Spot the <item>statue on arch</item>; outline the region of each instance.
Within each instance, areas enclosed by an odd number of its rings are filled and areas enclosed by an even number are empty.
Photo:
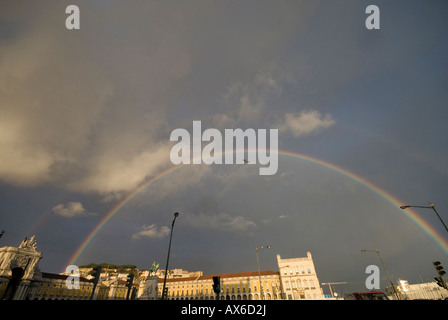
[[[19,246],[19,248],[31,249],[36,250],[37,246],[37,240],[35,240],[35,236],[33,236],[29,239],[28,240],[26,236],[24,240],[23,240]]]

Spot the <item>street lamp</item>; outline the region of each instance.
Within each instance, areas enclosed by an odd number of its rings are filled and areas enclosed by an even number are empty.
[[[176,212],[174,214],[174,218],[172,223],[171,230],[169,245],[167,258],[166,267],[165,271],[163,288],[162,295],[162,299],[163,301],[166,297],[166,291],[165,293],[167,275],[168,269],[169,258],[170,254],[171,242],[174,225],[175,221],[179,214],[180,213]]]
[[[447,231],[448,233],[448,228],[447,226],[442,219],[436,210],[434,205],[433,203],[429,203],[430,206],[420,206],[404,205],[399,207],[404,210],[404,209],[412,207],[417,208],[426,208],[433,209],[439,219],[440,220]]]
[[[374,249],[376,250],[361,250],[361,252],[375,252],[377,253],[380,260],[385,270],[388,277],[389,281],[391,284],[394,290],[394,292],[398,301],[399,299],[400,301],[398,293],[395,286],[392,281],[387,269],[382,259],[378,249]]]
[[[292,281],[293,276],[291,270],[289,275],[286,274],[289,272],[285,271],[284,273],[284,277],[285,275],[289,277],[289,284],[291,287],[291,289],[293,300],[296,300],[297,296],[297,291],[298,291],[293,284],[293,279]],[[280,276],[281,278],[282,269],[288,268],[292,268],[291,267],[290,265],[284,265],[280,267],[279,268]],[[286,286],[284,295],[286,299],[286,290],[289,290],[288,286]],[[282,294],[283,296],[283,291]]]
[[[256,248],[257,261],[258,271],[259,281],[260,291],[261,299],[264,300],[264,296],[263,291],[261,280],[260,267],[259,260],[258,251],[264,249],[263,245],[261,248]],[[267,249],[271,248],[270,244],[265,247]]]

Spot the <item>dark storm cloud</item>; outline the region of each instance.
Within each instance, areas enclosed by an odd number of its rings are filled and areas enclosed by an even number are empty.
[[[81,30],[65,29],[66,2],[3,1],[0,8],[0,174],[5,228],[8,241],[20,241],[28,230],[39,230],[43,269],[59,270],[104,214],[142,183],[171,167],[169,135],[174,128],[191,129],[193,120],[201,120],[209,128],[279,128],[279,149],[310,155],[341,166],[406,201],[437,201],[440,208],[448,208],[445,200],[447,175],[438,170],[447,166],[446,103],[447,45],[445,39],[447,6],[439,1],[376,1],[381,10],[381,30],[368,31],[364,26],[367,1],[94,1],[75,1],[81,12]],[[428,260],[445,254],[420,228],[395,207],[354,180],[327,169],[280,156],[279,172],[271,177],[258,177],[256,166],[186,166],[161,178],[123,206],[91,243],[78,263],[103,262],[149,265],[154,259],[165,260],[167,232],[174,211],[180,211],[173,247],[173,266],[212,273],[254,270],[254,249],[269,242],[273,249],[263,252],[263,267],[275,269],[275,256],[296,257],[312,252],[321,281],[353,281],[362,287],[366,265],[378,262],[360,254],[361,249],[380,248],[395,277],[428,277]],[[89,211],[99,216],[65,218],[54,215],[36,228],[25,226],[23,220],[32,224],[52,209],[70,216]],[[427,217],[436,228],[439,223]]]

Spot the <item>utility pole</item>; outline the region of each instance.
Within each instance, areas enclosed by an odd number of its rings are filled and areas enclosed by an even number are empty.
[[[168,266],[170,253],[172,237],[174,225],[175,221],[179,214],[178,212],[175,212],[173,221],[172,221],[170,238],[168,252],[166,266],[164,278],[164,280],[162,292],[162,300],[168,299],[167,298],[167,293],[166,282],[168,270]]]

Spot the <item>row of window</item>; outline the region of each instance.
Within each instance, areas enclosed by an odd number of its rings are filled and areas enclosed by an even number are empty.
[[[220,300],[259,300],[260,296],[257,294],[231,294],[233,295],[226,294],[222,294],[224,295],[220,295]],[[216,298],[215,294],[210,296],[194,297],[185,297],[181,296],[169,297],[170,300],[215,300]],[[267,293],[263,295],[265,301],[266,300],[279,300],[283,297],[279,294],[273,294]]]
[[[80,285],[79,289],[68,289],[64,283],[47,283],[43,282],[38,285],[35,289],[35,296],[42,297],[48,297],[71,298],[77,298],[81,299],[90,297],[92,292],[93,286],[91,285]],[[114,293],[112,298],[117,299],[125,299],[127,295],[127,288],[118,288]],[[109,288],[100,287],[98,294],[98,299],[106,299],[109,295]]]
[[[289,269],[289,274],[292,275],[293,275],[295,270],[295,274],[300,274],[299,273],[299,268],[297,265],[294,270],[291,266]],[[283,270],[283,274],[286,275],[288,274],[288,270],[287,267],[284,267]],[[305,268],[301,268],[301,274],[305,274]],[[311,274],[311,268],[307,268],[307,274]]]
[[[297,281],[285,281],[285,286],[287,290],[293,289],[315,289],[314,281],[312,280],[305,280],[301,281],[299,278]]]
[[[204,290],[204,285],[200,284],[200,288],[198,284],[194,289],[194,285],[170,286],[168,288],[168,294],[171,295],[184,295],[184,293],[189,296],[189,293],[194,294],[209,294],[213,293],[211,288],[211,284],[206,284]],[[222,292],[227,293],[244,293],[257,292],[257,285],[253,284],[252,290],[249,283],[244,283],[244,284],[240,282],[235,284],[224,284],[222,287]],[[277,286],[277,282],[272,283],[269,279],[268,283],[262,282],[264,291],[274,291]]]

